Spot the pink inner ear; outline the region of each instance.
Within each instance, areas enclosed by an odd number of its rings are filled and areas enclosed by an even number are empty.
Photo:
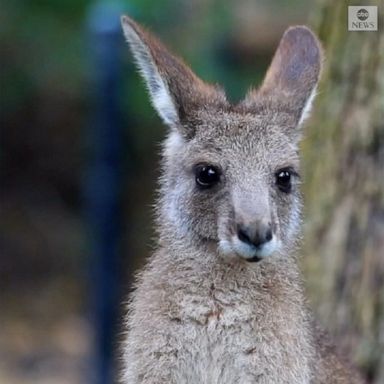
[[[308,29],[300,27],[288,30],[283,41],[287,49],[282,51],[283,55],[281,59],[283,65],[282,74],[285,82],[289,83],[299,81],[302,76],[307,74],[317,76],[320,68],[319,64],[320,62],[320,52],[318,44],[312,33]]]
[[[319,42],[312,32],[306,27],[299,26],[289,28],[284,34],[278,47],[260,91],[263,93],[274,92],[272,93],[282,92],[287,95],[301,99],[306,99],[310,94],[316,85],[318,80],[321,66],[321,50]]]

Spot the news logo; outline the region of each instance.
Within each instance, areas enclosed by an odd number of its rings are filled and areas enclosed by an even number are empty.
[[[378,13],[377,6],[348,6],[348,31],[378,31]]]

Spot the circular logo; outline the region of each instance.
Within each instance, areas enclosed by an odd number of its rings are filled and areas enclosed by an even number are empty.
[[[362,8],[363,9],[358,10],[357,14],[357,18],[362,21],[364,21],[368,19],[369,15],[368,11],[367,10]]]

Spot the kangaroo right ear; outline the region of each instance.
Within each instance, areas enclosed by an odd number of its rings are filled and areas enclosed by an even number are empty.
[[[249,94],[246,99],[247,103],[252,103],[252,99],[257,95],[266,96],[273,100],[277,100],[288,106],[291,111],[295,114],[297,123],[300,124],[308,115],[316,92],[316,88],[320,75],[322,60],[322,51],[319,41],[309,28],[302,26],[297,26],[288,28],[282,38],[260,89]]]
[[[216,87],[205,83],[200,79],[178,58],[171,54],[163,44],[137,23],[127,16],[121,16],[122,25],[126,39],[129,44],[136,62],[145,81],[151,97],[152,104],[166,124],[171,127],[175,127],[182,130],[184,135],[191,137],[194,133],[186,131],[183,125],[184,120],[192,113],[202,105],[225,102],[225,96],[223,92]]]

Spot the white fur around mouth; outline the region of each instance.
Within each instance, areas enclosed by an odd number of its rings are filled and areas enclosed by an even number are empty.
[[[221,252],[225,255],[233,254],[234,253],[247,260],[250,260],[256,258],[263,259],[268,257],[272,255],[279,247],[279,243],[275,236],[268,242],[257,248],[251,245],[245,243],[240,240],[235,236],[228,240],[220,240],[219,244],[219,248]]]

